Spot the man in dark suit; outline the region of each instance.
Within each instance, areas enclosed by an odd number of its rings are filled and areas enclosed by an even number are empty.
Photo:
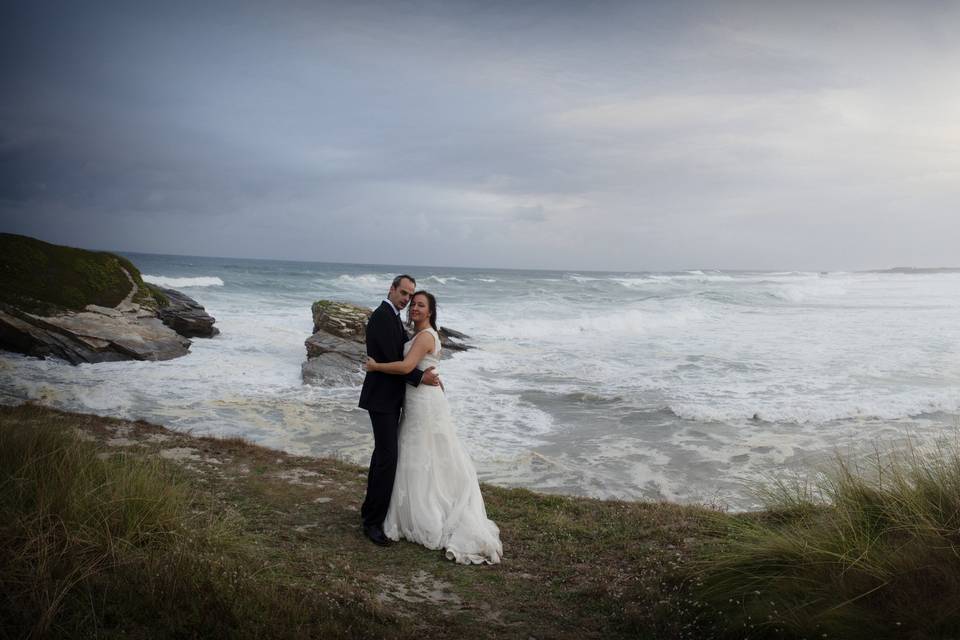
[[[373,427],[375,444],[368,474],[367,492],[361,511],[364,534],[377,545],[386,546],[391,543],[382,530],[391,497],[397,465],[398,447],[398,431],[406,385],[439,384],[439,379],[432,367],[426,371],[414,370],[405,376],[374,372],[367,372],[361,391],[359,407],[368,410]],[[370,315],[366,329],[366,354],[378,362],[392,362],[402,360],[407,335],[399,314],[407,305],[415,290],[415,280],[407,275],[399,275],[393,281],[386,300]]]

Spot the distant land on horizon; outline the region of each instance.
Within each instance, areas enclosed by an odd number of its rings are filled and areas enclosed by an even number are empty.
[[[717,272],[722,273],[858,273],[947,273],[960,272],[960,267],[924,267],[898,266],[890,268],[856,269],[849,270],[843,269],[828,270],[816,269],[730,269],[702,267],[676,270],[661,270],[649,269],[631,270],[566,268],[562,269],[538,268],[521,268],[482,266],[423,265],[387,263],[347,262],[316,260],[306,260],[287,258],[243,257],[239,256],[207,256],[184,254],[118,250],[112,249],[110,251],[127,256],[145,255],[150,256],[228,260],[244,260],[268,262],[279,262],[368,267],[435,268],[469,270],[528,272],[547,272],[639,274],[650,273],[664,274],[669,273]]]

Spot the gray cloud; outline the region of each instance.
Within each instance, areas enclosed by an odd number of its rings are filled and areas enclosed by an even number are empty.
[[[688,3],[678,6],[632,3],[307,3],[235,4],[25,4],[4,8],[0,42],[6,100],[0,107],[0,219],[3,229],[72,244],[123,250],[364,262],[609,269],[752,268],[840,269],[960,263],[951,241],[960,229],[955,213],[960,194],[960,97],[953,82],[960,55],[949,28],[959,16],[953,5],[846,4]]]

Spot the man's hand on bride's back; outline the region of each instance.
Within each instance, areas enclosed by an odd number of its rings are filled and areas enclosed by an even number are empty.
[[[370,372],[372,371],[376,371],[376,367],[377,363],[373,358],[369,357],[368,356],[365,366],[366,371]]]
[[[441,384],[439,374],[435,371],[435,367],[430,367],[425,370],[421,379],[421,384],[426,384],[432,386],[437,386]]]

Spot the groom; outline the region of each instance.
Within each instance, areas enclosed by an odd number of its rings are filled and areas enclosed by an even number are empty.
[[[398,457],[398,431],[406,384],[416,386],[420,384],[439,385],[439,378],[432,367],[424,371],[416,369],[404,376],[375,372],[366,373],[360,396],[359,407],[368,411],[372,423],[375,443],[368,474],[367,492],[361,511],[364,534],[377,545],[386,546],[391,543],[382,530],[392,492]],[[400,316],[415,291],[416,283],[410,275],[399,275],[393,281],[386,300],[370,315],[366,329],[366,354],[378,362],[392,362],[402,360],[404,344],[408,338]]]

